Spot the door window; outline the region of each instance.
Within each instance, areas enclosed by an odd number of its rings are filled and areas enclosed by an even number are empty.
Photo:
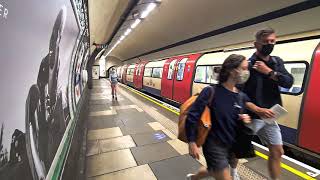
[[[151,77],[152,72],[152,68],[145,68],[144,75],[144,77]]]
[[[169,80],[171,80],[173,76],[175,64],[176,62],[176,60],[174,60],[170,62],[169,67],[167,78]]]
[[[217,84],[218,82],[218,77],[221,67],[216,65],[214,66],[197,66],[196,71],[194,82],[199,83]]]
[[[162,78],[162,74],[163,68],[153,68],[152,75],[152,77],[157,78]]]
[[[189,58],[185,58],[181,60],[178,64],[177,75],[176,80],[180,81],[183,80],[184,75],[184,71],[186,63],[186,62],[188,59]]]
[[[303,91],[303,87],[304,83],[305,75],[308,69],[308,64],[306,61],[302,61],[300,62],[284,62],[284,65],[287,71],[293,76],[294,80],[293,86],[291,88],[287,88],[279,87],[281,93],[287,94],[298,95],[302,93]]]

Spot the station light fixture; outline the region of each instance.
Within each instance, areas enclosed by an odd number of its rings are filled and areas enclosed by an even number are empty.
[[[125,37],[126,36],[122,35],[119,40],[122,41]]]
[[[156,8],[157,4],[160,4],[161,2],[161,0],[154,0],[153,2],[148,4],[147,8],[141,13],[140,18],[138,17],[124,33],[112,47],[107,53],[106,56],[108,56],[114,48],[124,40],[126,36],[130,34],[133,29],[137,27],[140,22],[149,15],[150,12]],[[139,14],[137,12],[137,15],[135,17]]]
[[[124,35],[127,36],[132,30],[133,29],[129,28],[125,31]]]
[[[147,17],[150,12],[157,6],[156,3],[151,3],[147,6],[146,10],[143,11],[140,17],[142,18],[142,19]]]
[[[135,21],[131,26],[131,27],[133,30],[136,26],[137,28],[137,26],[141,21],[141,19],[136,19]]]

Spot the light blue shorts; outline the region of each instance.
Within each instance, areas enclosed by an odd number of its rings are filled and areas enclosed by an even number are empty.
[[[252,123],[248,124],[247,127],[251,128],[253,131],[259,138],[263,144],[268,145],[281,145],[283,144],[282,139],[281,130],[277,122],[271,123],[267,123],[264,121],[260,119],[254,119],[253,118]]]

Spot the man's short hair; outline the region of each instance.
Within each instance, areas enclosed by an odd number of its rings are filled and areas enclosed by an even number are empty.
[[[265,29],[259,30],[255,35],[256,41],[258,41],[262,39],[262,38],[270,35],[275,33],[275,30],[271,28],[267,28]]]

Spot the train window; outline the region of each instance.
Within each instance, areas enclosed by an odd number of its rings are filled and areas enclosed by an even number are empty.
[[[135,75],[138,75],[140,70],[140,65],[138,65]]]
[[[130,68],[129,71],[129,75],[133,75],[134,69]]]
[[[174,61],[170,62],[169,67],[167,79],[170,80],[171,80],[174,72],[174,68],[176,61],[177,60],[172,60]]]
[[[194,82],[198,83],[202,83],[217,84],[218,82],[218,75],[220,71],[221,67],[222,66],[197,66],[196,70],[196,74],[195,77]]]
[[[139,69],[138,73],[139,77],[141,74],[141,70],[142,72],[143,65],[139,65],[138,71]]]
[[[294,82],[292,87],[291,88],[287,88],[279,87],[281,93],[287,94],[298,95],[302,93],[303,91],[303,87],[305,75],[307,71],[308,65],[308,63],[304,61],[298,62],[285,62],[284,65],[286,69],[294,78]]]
[[[183,59],[178,63],[178,67],[176,80],[180,81],[183,80],[184,71],[186,63],[186,62],[188,59],[189,58],[185,58]]]
[[[144,75],[144,77],[151,77],[152,72],[152,68],[145,68]]]
[[[162,74],[163,68],[153,68],[152,75],[153,78],[162,78]]]

